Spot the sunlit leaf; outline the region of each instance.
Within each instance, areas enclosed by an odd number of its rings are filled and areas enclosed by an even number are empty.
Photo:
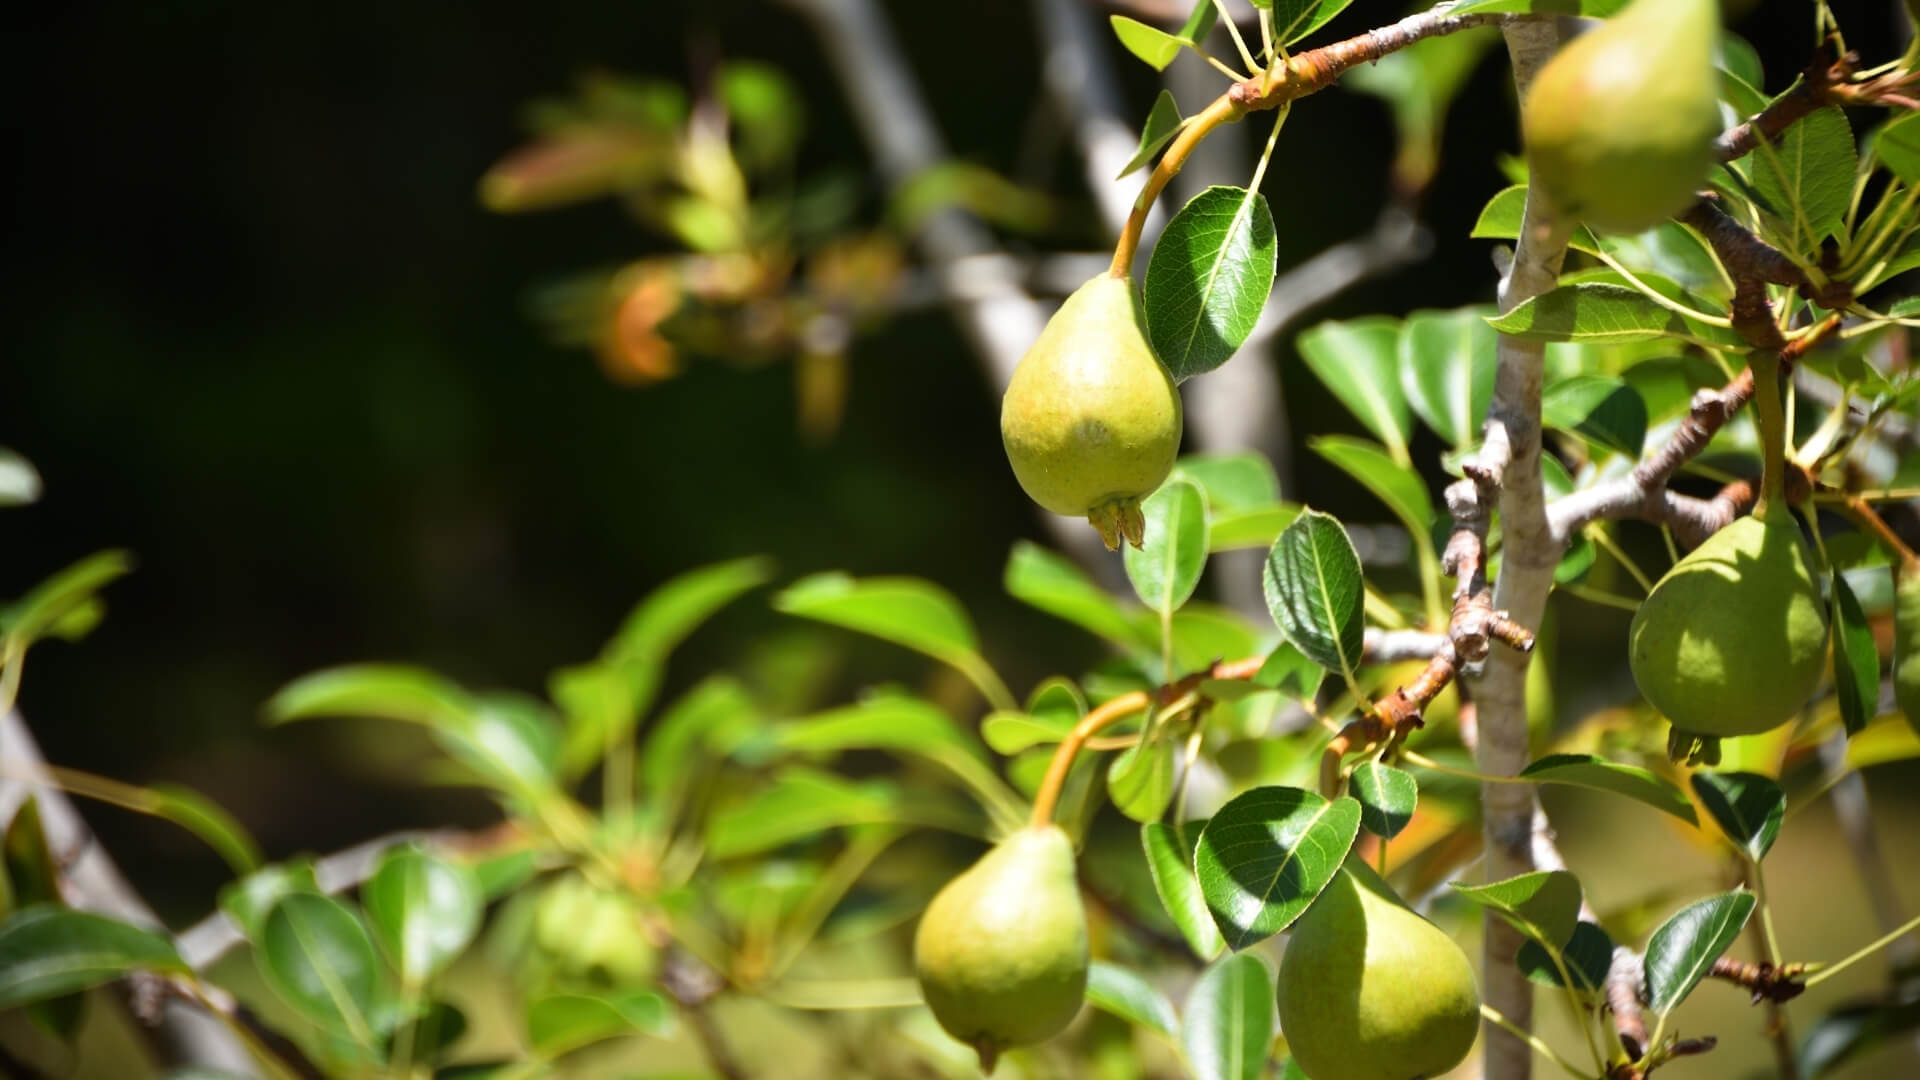
[[[1354,768],[1349,778],[1350,792],[1361,808],[1361,826],[1383,839],[1391,839],[1399,834],[1411,820],[1417,804],[1418,784],[1414,777],[1405,771],[1371,761],[1365,761]]]
[[[1338,870],[1359,831],[1360,805],[1346,796],[1330,802],[1314,793],[1287,787],[1259,787],[1243,793],[1222,806],[1202,832],[1195,856],[1196,875],[1203,895],[1225,942],[1236,951],[1280,932],[1301,915]]]
[[[1157,641],[1157,632],[1144,632],[1137,619],[1110,594],[1087,578],[1083,572],[1067,558],[1025,540],[1014,543],[1005,571],[1003,584],[1010,595],[1032,606],[1070,622],[1110,642],[1133,647],[1152,647]]]
[[[1380,499],[1409,530],[1424,534],[1433,529],[1434,513],[1425,483],[1416,471],[1395,461],[1389,454],[1368,441],[1346,436],[1330,435],[1310,438],[1307,443],[1314,451],[1333,463]]]
[[[1178,828],[1167,823],[1155,822],[1142,825],[1142,842],[1154,887],[1164,909],[1196,956],[1202,960],[1210,960],[1224,949],[1224,942],[1201,892],[1193,870],[1194,848],[1206,821],[1191,821]]]
[[[1178,54],[1184,43],[1180,38],[1126,16],[1114,15],[1108,17],[1114,33],[1124,47],[1136,57],[1158,71],[1164,70]]]
[[[1564,784],[1609,792],[1633,799],[1692,824],[1697,824],[1697,817],[1691,803],[1680,789],[1671,782],[1644,769],[1614,762],[1590,754],[1552,754],[1532,762],[1517,775],[1535,782]]]
[[[1257,956],[1249,954],[1227,955],[1203,972],[1189,992],[1182,1013],[1180,1040],[1187,1064],[1196,1080],[1258,1080],[1265,1072],[1276,1029],[1273,975]]]
[[[1770,777],[1749,773],[1700,771],[1692,774],[1690,781],[1696,796],[1730,841],[1755,862],[1763,858],[1774,842],[1785,815],[1786,799],[1780,785]]]
[[[1838,230],[1852,198],[1856,161],[1852,132],[1844,114],[1836,105],[1815,110],[1789,126],[1773,143],[1757,148],[1751,157],[1751,182],[1762,201],[1774,210],[1772,227],[1781,241],[1799,253],[1817,253],[1822,239]]]
[[[1149,164],[1159,152],[1180,130],[1181,118],[1176,102],[1169,90],[1161,89],[1142,129],[1137,151],[1114,179],[1120,179]]]
[[[1451,882],[1453,889],[1470,900],[1497,913],[1528,937],[1556,949],[1565,947],[1574,932],[1581,904],[1581,891],[1578,881],[1569,871],[1558,870],[1532,872],[1482,886]]]
[[[1277,43],[1289,45],[1313,32],[1344,10],[1353,0],[1271,0],[1255,4],[1261,7],[1271,7],[1273,13],[1274,35]]]
[[[1912,185],[1920,182],[1920,112],[1894,112],[1893,117],[1876,130],[1873,137],[1873,153],[1888,170],[1906,184]]]
[[[1215,369],[1228,360],[1251,333],[1268,298],[1275,274],[1276,240],[1272,216],[1264,195],[1236,187],[1214,186],[1189,201],[1166,225],[1150,257],[1143,289],[1143,308],[1147,332],[1155,353],[1178,382]]]
[[[1276,504],[1280,498],[1280,485],[1272,464],[1262,453],[1250,452],[1231,454],[1195,454],[1182,456],[1176,462],[1174,475],[1194,483],[1202,492],[1211,511],[1238,511],[1258,509]]]
[[[362,1045],[370,1045],[374,1028],[373,1018],[380,977],[379,961],[364,926],[350,909],[329,897],[297,892],[283,896],[268,915],[256,944],[256,961],[264,979],[277,995],[303,1017],[330,1030],[345,1033]]]
[[[1484,320],[1491,310],[1474,306],[1451,311],[1417,311],[1406,317],[1398,339],[1399,376],[1407,403],[1441,438],[1457,448],[1474,443],[1492,395],[1497,336]]]
[[[1126,748],[1113,759],[1107,774],[1107,791],[1116,808],[1127,817],[1139,822],[1156,821],[1164,814],[1172,798],[1175,775],[1174,744],[1164,738]]]
[[[1323,384],[1387,447],[1395,460],[1406,460],[1411,425],[1409,407],[1398,375],[1400,324],[1391,318],[1373,317],[1343,322],[1324,322],[1299,335],[1295,343],[1301,355]]]
[[[1288,526],[1269,552],[1264,575],[1264,590],[1269,610],[1282,633],[1307,657],[1323,667],[1350,676],[1361,665],[1364,643],[1364,590],[1359,559],[1342,525],[1330,515],[1309,509]]]
[[[1664,338],[1732,345],[1739,341],[1732,331],[1691,322],[1632,288],[1612,283],[1578,283],[1559,287],[1543,295],[1525,301],[1507,314],[1488,320],[1496,330],[1530,341],[1576,341],[1621,344],[1658,340]]]
[[[361,897],[375,936],[405,983],[418,986],[442,972],[463,951],[479,928],[484,902],[479,883],[469,868],[440,859],[417,848],[395,847],[383,855],[371,878],[362,886]]]
[[[1176,1036],[1179,1021],[1169,1000],[1149,983],[1128,969],[1109,963],[1097,961],[1089,967],[1086,994],[1089,1004],[1138,1026],[1149,1028],[1170,1039]]]
[[[1193,483],[1171,479],[1141,503],[1146,526],[1141,548],[1123,548],[1124,570],[1138,597],[1151,609],[1168,616],[1183,605],[1192,594],[1205,567],[1207,552],[1207,515],[1202,493]]]
[[[1751,916],[1755,903],[1755,895],[1741,890],[1702,900],[1678,912],[1657,929],[1649,940],[1645,962],[1650,1003],[1655,1013],[1666,1014],[1679,1004],[1708,973],[1714,961],[1733,944]]]

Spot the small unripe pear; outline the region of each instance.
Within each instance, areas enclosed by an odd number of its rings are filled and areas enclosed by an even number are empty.
[[[1173,381],[1145,338],[1130,280],[1102,275],[1082,286],[1065,301],[1017,366],[1002,401],[1001,428],[1005,450],[1021,487],[1041,507],[1059,515],[1088,517],[1111,550],[1124,538],[1139,547],[1144,524],[1138,502],[1164,482],[1178,453],[1182,432],[1181,401]]]
[[[1763,517],[1746,516],[1721,529],[1667,572],[1642,603],[1629,629],[1630,667],[1643,696],[1680,731],[1723,738],[1771,730],[1795,715],[1812,694],[1824,672],[1828,632],[1824,608],[1794,517],[1782,504]]]
[[[922,917],[915,938],[915,969],[926,1002],[943,1028],[978,1052],[983,1070],[991,1073],[998,1054],[1006,1048],[1042,1042],[1064,1029],[1078,1013],[1084,997],[1090,959],[1087,924],[1077,882],[1072,842],[1057,825],[1031,826],[1010,835],[938,893]]]
[[[1704,183],[1713,159],[1714,139],[1719,132],[1718,75],[1713,64],[1719,16],[1717,0],[1637,0],[1617,16],[1565,45],[1535,76],[1522,107],[1524,138],[1531,171],[1558,208],[1598,229],[1627,233],[1649,229],[1684,209]]]
[[[1290,931],[1276,986],[1279,1019],[1294,1060],[1311,1080],[1407,1080],[1439,1076],[1458,1065],[1473,1047],[1480,1021],[1480,999],[1471,962],[1451,937],[1407,907],[1359,857],[1352,856]]]
[[[1920,565],[1906,564],[1896,569],[1894,617],[1893,682],[1896,702],[1910,724],[1920,733]]]

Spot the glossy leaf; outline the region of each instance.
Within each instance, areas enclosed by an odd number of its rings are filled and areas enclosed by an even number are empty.
[[[39,498],[43,486],[40,475],[27,459],[11,449],[0,447],[0,508],[21,506],[33,503]]]
[[[1353,0],[1273,0],[1256,6],[1269,7],[1273,10],[1274,37],[1278,44],[1289,45],[1310,34],[1344,10]]]
[[[1134,617],[1106,591],[1088,579],[1082,570],[1065,557],[1025,540],[1014,544],[1004,574],[1004,586],[1010,595],[1036,608],[1074,624],[1110,642],[1135,647],[1151,647],[1157,642],[1157,632],[1144,635]]]
[[[1595,18],[1609,17],[1625,7],[1629,0],[1467,0],[1449,13],[1455,15],[1482,13],[1502,13],[1560,15],[1580,15]]]
[[[1497,913],[1528,937],[1552,948],[1564,948],[1574,932],[1581,904],[1581,891],[1578,881],[1570,872],[1557,870],[1532,872],[1480,886],[1453,882],[1451,887],[1467,898]]]
[[[1324,385],[1385,445],[1396,461],[1408,461],[1407,446],[1411,428],[1410,413],[1398,372],[1400,327],[1396,320],[1379,316],[1344,322],[1324,322],[1299,335],[1295,344],[1306,363]]]
[[[1878,650],[1872,629],[1844,575],[1837,571],[1830,571],[1830,624],[1833,629],[1832,664],[1840,714],[1849,737],[1862,731],[1875,717],[1878,711],[1881,681]]]
[[[1755,863],[1764,857],[1775,841],[1786,810],[1785,795],[1779,784],[1771,778],[1753,773],[1699,771],[1690,776],[1691,785],[1701,804],[1730,841]]]
[[[1277,1026],[1274,997],[1274,977],[1259,957],[1249,954],[1227,955],[1204,971],[1189,992],[1183,1008],[1180,1041],[1187,1064],[1196,1080],[1256,1080],[1264,1074]]]
[[[258,941],[267,916],[284,896],[297,892],[316,894],[321,893],[311,860],[297,859],[266,866],[226,886],[219,894],[219,906],[248,940]]]
[[[1169,1000],[1148,982],[1126,968],[1096,960],[1089,968],[1085,999],[1088,1003],[1134,1025],[1148,1028],[1170,1039],[1176,1038],[1179,1021]]]
[[[1645,402],[1633,388],[1617,376],[1577,375],[1552,384],[1542,395],[1542,423],[1549,428],[1577,433],[1600,446],[1638,458],[1644,444],[1648,421],[1648,412]]]
[[[1175,479],[1164,484],[1140,504],[1146,522],[1142,547],[1123,546],[1123,568],[1137,595],[1148,608],[1169,616],[1190,598],[1206,565],[1208,533],[1207,514],[1202,493],[1195,484]]]
[[[1359,830],[1360,806],[1345,796],[1331,802],[1310,792],[1288,787],[1260,787],[1243,793],[1226,803],[1203,829],[1195,856],[1196,875],[1204,898],[1227,946],[1239,950],[1280,932],[1300,916],[1337,872]]]
[[[1517,240],[1524,219],[1524,209],[1527,190],[1526,185],[1512,185],[1498,192],[1484,205],[1470,233],[1472,238]],[[1602,242],[1584,225],[1576,225],[1568,241],[1568,249],[1596,255],[1602,250]]]
[[[1273,505],[1280,500],[1280,485],[1271,461],[1261,453],[1249,452],[1229,454],[1195,454],[1182,456],[1175,463],[1175,475],[1199,486],[1209,510],[1251,510]]]
[[[1052,744],[1062,741],[1074,726],[1075,718],[1055,715],[1037,716],[1022,712],[997,711],[984,718],[981,724],[981,736],[989,747],[999,754],[1010,756],[1035,746]]]
[[[1389,840],[1398,835],[1411,820],[1418,800],[1418,783],[1412,775],[1402,770],[1370,761],[1366,761],[1355,767],[1349,778],[1349,792],[1360,805],[1362,826],[1376,835]]]
[[[1908,185],[1920,184],[1920,112],[1894,112],[1893,117],[1878,128],[1873,137],[1873,151],[1877,159],[1897,178]]]
[[[1614,762],[1590,754],[1552,754],[1531,763],[1517,775],[1538,783],[1556,783],[1609,792],[1630,798],[1674,816],[1691,824],[1697,824],[1697,816],[1691,803],[1680,789],[1671,782],[1644,769]]]
[[[256,945],[255,960],[268,986],[301,1016],[330,1030],[345,1033],[362,1045],[371,1045],[380,969],[373,945],[363,925],[349,908],[328,897],[305,893],[291,893],[282,897],[267,917]]]
[[[1209,548],[1211,552],[1269,548],[1281,533],[1300,513],[1302,508],[1293,504],[1274,504],[1266,507],[1244,510],[1225,511],[1210,515]]]
[[[1751,157],[1750,177],[1758,198],[1770,211],[1771,229],[1790,249],[1803,253],[1817,253],[1822,239],[1839,229],[1852,197],[1856,163],[1852,132],[1844,114],[1836,105],[1817,109],[1794,123],[1770,144],[1757,147]]]
[[[484,903],[480,885],[470,868],[441,859],[416,848],[398,847],[388,850],[361,891],[361,898],[376,937],[405,984],[418,986],[444,971],[471,941],[480,924]]]
[[[20,647],[25,647],[49,632],[68,614],[92,602],[97,591],[132,569],[132,558],[124,551],[110,550],[90,555],[53,574],[12,604],[0,610],[0,638],[11,639]]]
[[[1569,942],[1562,951],[1562,959],[1577,988],[1587,995],[1599,994],[1604,987],[1606,978],[1611,966],[1614,944],[1604,929],[1590,922],[1577,922]],[[1542,985],[1559,986],[1562,982],[1560,973],[1546,949],[1536,941],[1530,939],[1521,946],[1515,963],[1529,979]]]
[[[1366,440],[1335,435],[1314,437],[1307,440],[1310,448],[1337,466],[1381,500],[1408,529],[1424,534],[1433,530],[1434,510],[1424,481],[1412,467],[1396,462],[1390,455]]]
[[[1404,394],[1412,411],[1453,447],[1460,448],[1475,443],[1492,394],[1497,336],[1485,320],[1491,310],[1477,307],[1446,311],[1416,311],[1405,319],[1398,340],[1399,373]]]
[[[627,990],[603,994],[571,993],[554,994],[534,1001],[527,1007],[527,1035],[535,1052],[554,1057],[606,1039],[631,1035],[648,1035],[660,1038],[670,1037],[677,1028],[675,1013],[669,1001],[652,990]]]
[[[1113,759],[1107,773],[1107,792],[1116,809],[1136,822],[1152,822],[1162,817],[1171,801],[1175,777],[1175,746],[1169,739],[1161,738],[1125,749]]]
[[[1731,345],[1738,341],[1732,332],[1688,321],[1634,289],[1624,285],[1600,282],[1563,285],[1539,297],[1528,299],[1507,314],[1488,320],[1496,330],[1525,340],[1549,342],[1574,341],[1609,344],[1628,344],[1668,338]]]
[[[1745,926],[1755,906],[1755,895],[1746,891],[1736,891],[1705,899],[1682,909],[1657,929],[1649,940],[1645,960],[1647,984],[1651,1006],[1656,1013],[1666,1014],[1679,1004],[1708,973],[1714,961],[1731,946]]]
[[[974,655],[978,641],[969,617],[954,598],[943,589],[920,579],[902,577],[857,579],[831,571],[806,578],[779,593],[772,602],[776,610],[866,633],[951,663],[957,658]]]
[[[1181,828],[1155,821],[1142,826],[1141,837],[1151,878],[1162,906],[1196,956],[1204,961],[1218,955],[1224,947],[1224,942],[1200,890],[1193,868],[1194,846],[1206,822],[1186,822]]]
[[[1358,557],[1342,525],[1330,515],[1309,509],[1288,526],[1269,552],[1262,581],[1268,608],[1280,630],[1301,653],[1323,667],[1343,674],[1349,681],[1361,663],[1364,643],[1364,586]]]
[[[189,971],[166,937],[95,914],[62,908],[51,904],[37,904],[17,911],[0,923],[0,1009],[8,1009],[82,991],[140,970],[183,975]]]
[[[1159,152],[1180,130],[1182,120],[1177,105],[1170,91],[1161,89],[1142,129],[1137,151],[1114,179],[1120,179],[1149,164]],[[1123,17],[1113,16],[1117,21]]]
[[[1274,223],[1265,197],[1258,192],[1217,185],[1192,198],[1166,225],[1151,254],[1144,282],[1143,305],[1147,332],[1154,351],[1178,382],[1215,369],[1229,359],[1251,333],[1266,302],[1274,280],[1276,251]]]
[[[1130,53],[1157,71],[1163,71],[1177,56],[1184,43],[1180,38],[1126,16],[1111,15],[1110,24],[1117,38]]]

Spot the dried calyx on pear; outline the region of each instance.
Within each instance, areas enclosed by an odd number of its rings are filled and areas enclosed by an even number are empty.
[[[1524,140],[1532,174],[1558,208],[1598,229],[1627,233],[1649,229],[1686,208],[1707,178],[1720,125],[1718,102],[1719,77],[1713,62],[1720,14],[1716,0],[1636,0],[1624,12],[1564,46],[1534,77],[1522,109]]]
[[[1058,826],[1050,825],[1024,827],[1006,838],[934,896],[918,927],[914,947],[915,971],[927,1004],[945,1031],[977,1050],[983,1071],[991,1072],[999,1053],[1008,1048],[1042,1042],[1063,1030],[1079,1011],[1084,997],[1090,959],[1087,923],[1078,887],[1072,842]]]
[[[1103,275],[1084,284],[1065,301],[1016,368],[1002,402],[1001,427],[1004,447],[1019,484],[1036,503],[1055,514],[1088,517],[1111,550],[1124,539],[1138,548],[1145,527],[1138,503],[1165,480],[1178,453],[1182,431],[1181,402],[1172,378],[1157,359],[1144,334],[1130,280]]]

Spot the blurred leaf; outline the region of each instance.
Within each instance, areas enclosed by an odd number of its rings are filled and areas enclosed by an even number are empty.
[[[966,613],[949,592],[921,579],[876,577],[857,581],[844,573],[830,572],[806,577],[775,596],[773,607],[779,611],[866,633],[921,652],[964,670],[985,665],[978,655],[976,634]]]
[[[671,131],[647,131],[624,126],[576,124],[513,151],[488,169],[479,182],[479,198],[484,208],[497,213],[515,213],[550,209],[608,195],[619,190],[657,182],[670,173],[676,161]]]
[[[1190,990],[1183,1009],[1180,1042],[1189,1068],[1196,1080],[1258,1080],[1265,1072],[1275,1033],[1274,977],[1256,955],[1237,954],[1224,957],[1204,971]]]
[[[1535,782],[1564,784],[1613,793],[1633,799],[1692,824],[1699,823],[1692,804],[1681,790],[1670,781],[1641,768],[1617,763],[1590,754],[1553,754],[1536,760],[1520,771],[1518,776]]]
[[[260,847],[241,823],[223,808],[205,796],[180,785],[160,783],[146,787],[145,791],[151,797],[150,812],[172,822],[194,834],[220,855],[236,875],[245,875],[259,868],[262,862]]]
[[[739,802],[717,811],[709,821],[706,836],[708,854],[717,859],[726,859],[759,854],[830,829],[853,826],[904,823],[977,834],[978,820],[967,809],[938,794],[910,795],[888,780],[874,779],[855,782],[825,771],[790,765],[780,770],[770,783]]]
[[[1074,718],[1055,715],[1040,717],[1021,712],[997,711],[988,715],[981,723],[981,734],[987,745],[997,753],[1010,756],[1035,746],[1056,743],[1064,739],[1074,726]]]
[[[1228,947],[1239,950],[1280,932],[1300,916],[1337,872],[1359,829],[1360,806],[1346,796],[1330,802],[1315,794],[1290,787],[1260,787],[1240,794],[1221,807],[1201,834],[1195,858],[1196,875],[1203,895]]]
[[[784,74],[772,66],[751,61],[731,60],[722,65],[715,84],[739,143],[739,156],[743,164],[760,171],[789,162],[804,131],[803,95]]]
[[[1602,446],[1637,459],[1644,443],[1648,420],[1646,404],[1632,388],[1617,376],[1577,375],[1557,382],[1545,390],[1542,401],[1543,423],[1549,428],[1577,433]]]
[[[1360,806],[1362,827],[1388,841],[1398,835],[1411,820],[1418,800],[1418,783],[1412,775],[1404,771],[1372,761],[1366,761],[1355,767],[1349,779],[1351,794]]]
[[[534,803],[558,796],[553,772],[561,737],[552,716],[540,702],[516,694],[489,694],[478,699],[475,710],[463,725],[434,729],[435,736],[452,757],[476,772],[484,783],[508,795]]]
[[[983,166],[966,161],[947,161],[927,167],[911,176],[895,190],[889,209],[889,222],[904,235],[916,234],[930,219],[950,209],[963,209],[989,223],[1022,233],[1038,233],[1049,227],[1057,211],[1051,198],[1041,191],[1023,186]]]
[[[372,1045],[374,1008],[379,987],[379,962],[365,928],[350,908],[328,897],[294,891],[282,897],[268,915],[256,944],[256,962],[267,985],[301,1016],[327,1029],[346,1033],[362,1046]]]
[[[4,884],[11,895],[9,904],[0,908],[0,914],[42,903],[65,907],[65,901],[59,886],[61,874],[58,862],[47,841],[37,794],[29,793],[21,803],[5,830],[3,850],[4,858],[0,865],[0,884]]]
[[[1395,461],[1408,461],[1407,442],[1410,435],[1410,413],[1399,375],[1399,321],[1384,317],[1372,317],[1342,322],[1324,322],[1298,335],[1295,346],[1318,378],[1388,449]]]
[[[1656,930],[1649,941],[1645,959],[1650,1005],[1657,1014],[1670,1013],[1707,974],[1713,963],[1735,941],[1751,915],[1756,901],[1752,892],[1736,891],[1702,900],[1679,911]]]
[[[664,814],[712,757],[727,752],[747,738],[760,721],[759,709],[744,687],[733,677],[719,673],[701,681],[665,709],[650,727],[640,749],[638,772],[644,799],[657,815]]]
[[[1364,641],[1364,589],[1358,557],[1342,525],[1330,515],[1309,509],[1287,527],[1268,554],[1263,581],[1268,608],[1280,630],[1304,655],[1325,668],[1341,673],[1350,683],[1362,660]]]
[[[131,557],[123,551],[109,550],[91,555],[55,573],[15,602],[0,610],[0,630],[4,630],[4,638],[18,650],[24,650],[72,611],[92,602],[97,591],[132,569]]]
[[[669,1001],[652,990],[631,990],[605,994],[570,993],[553,995],[531,1002],[526,1015],[528,1036],[534,1050],[544,1056],[556,1056],[611,1038],[632,1035],[648,1035],[658,1038],[670,1038],[677,1029],[675,1013]]]
[[[978,747],[943,710],[922,700],[902,696],[885,695],[797,720],[779,730],[778,745],[790,750],[815,753],[835,753],[852,749],[888,749],[927,753],[954,749],[978,757]]]
[[[1517,240],[1524,218],[1524,208],[1527,189],[1524,184],[1515,184],[1496,193],[1483,207],[1470,233],[1473,238]],[[1602,249],[1601,241],[1584,225],[1577,225],[1568,241],[1568,249],[1588,254],[1598,254]]]
[[[1173,616],[1173,649],[1175,670],[1200,670],[1222,658],[1243,658],[1267,652],[1274,644],[1272,631],[1263,632],[1245,616],[1229,608],[1198,602],[1191,602]]]
[[[1287,642],[1273,650],[1253,680],[1256,685],[1280,690],[1284,694],[1297,700],[1309,698],[1314,694],[1324,676],[1324,669],[1309,659],[1291,644]]]
[[[271,723],[325,716],[359,716],[415,723],[430,727],[463,725],[477,706],[470,696],[456,685],[425,669],[401,665],[359,664],[327,669],[301,677],[283,687],[264,707]]]
[[[1207,514],[1200,488],[1176,478],[1165,483],[1141,503],[1146,527],[1141,548],[1123,547],[1124,570],[1139,597],[1148,608],[1169,616],[1190,598],[1204,569],[1207,555]]]
[[[1872,628],[1842,573],[1830,570],[1830,623],[1833,628],[1832,664],[1840,714],[1849,737],[1858,733],[1872,721],[1878,710],[1880,691],[1879,657]]]
[[[1554,580],[1557,585],[1580,581],[1597,561],[1597,545],[1584,529],[1570,536],[1565,551],[1555,569]],[[1575,490],[1573,481],[1557,458],[1547,453],[1541,459],[1543,487],[1549,500],[1565,496]]]
[[[1087,1002],[1136,1026],[1148,1028],[1170,1039],[1177,1037],[1178,1021],[1170,1001],[1149,983],[1128,969],[1109,963],[1096,961],[1089,967],[1086,994]]]
[[[1827,1075],[1841,1064],[1862,1052],[1920,1030],[1920,999],[1916,1000],[1846,1004],[1827,1012],[1808,1030],[1799,1050],[1800,1074],[1810,1080]]]
[[[1735,345],[1733,332],[1686,320],[1631,287],[1609,283],[1574,284],[1561,286],[1539,297],[1529,299],[1505,315],[1488,320],[1496,330],[1530,341],[1579,341],[1622,344],[1671,338],[1710,344]]]
[[[267,916],[283,897],[295,892],[321,894],[311,861],[303,858],[265,866],[227,885],[219,894],[218,904],[249,941],[258,941]]]
[[[1398,462],[1375,444],[1354,437],[1330,435],[1310,437],[1307,443],[1315,452],[1330,461],[1380,499],[1409,530],[1423,534],[1431,532],[1434,522],[1434,512],[1424,481],[1412,467]]]
[[[1478,13],[1504,13],[1576,15],[1598,18],[1610,16],[1626,6],[1629,0],[1468,0],[1452,11],[1451,15]]]
[[[1873,133],[1873,154],[1896,178],[1909,185],[1920,184],[1920,113],[1910,112],[1896,113]],[[0,451],[0,463],[4,463],[5,451]],[[0,471],[4,471],[4,464],[0,464]]]
[[[1026,540],[1015,542],[1005,570],[1004,583],[1007,593],[1033,607],[1073,623],[1104,639],[1126,647],[1153,647],[1158,634],[1142,632],[1137,620],[1107,592],[1089,580],[1081,570],[1068,559]]]
[[[1756,863],[1764,857],[1773,844],[1784,818],[1786,799],[1780,785],[1771,778],[1750,773],[1701,771],[1691,774],[1690,783],[1697,797],[1728,839]]]
[[[1269,548],[1281,533],[1301,512],[1300,506],[1282,503],[1256,509],[1228,511],[1210,515],[1208,544],[1210,552]]]
[[[417,987],[445,970],[470,942],[479,927],[485,903],[479,882],[468,868],[438,858],[416,848],[398,847],[387,850],[360,894],[376,937],[405,984]]]
[[[1163,908],[1197,957],[1205,962],[1219,954],[1225,945],[1201,892],[1193,870],[1194,849],[1206,821],[1189,821],[1178,827],[1158,821],[1142,825],[1141,836],[1152,881]]]
[[[1410,408],[1443,439],[1458,449],[1475,443],[1492,394],[1497,336],[1484,320],[1491,310],[1484,307],[1470,307],[1447,311],[1418,310],[1407,317],[1399,332],[1397,353],[1401,387]]]
[[[412,1056],[416,1062],[432,1062],[442,1060],[449,1050],[468,1031],[468,1022],[464,1013],[448,1001],[436,1000],[428,1005],[422,1015],[412,1022],[414,1030]]]
[[[1276,241],[1272,217],[1264,195],[1236,187],[1212,186],[1193,198],[1167,223],[1150,256],[1143,291],[1143,313],[1152,348],[1177,382],[1216,369],[1228,360],[1252,332],[1271,290],[1275,271]]]
[[[1161,738],[1126,748],[1114,758],[1107,772],[1107,791],[1117,810],[1132,820],[1144,823],[1161,819],[1171,801],[1175,776],[1174,745],[1169,739]]]
[[[1790,251],[1805,256],[1818,254],[1822,239],[1838,231],[1850,204],[1857,166],[1852,132],[1844,113],[1836,105],[1817,109],[1794,123],[1772,142],[1760,145],[1751,157],[1751,180],[1758,196],[1777,212],[1771,230]]]
[[[1567,945],[1575,929],[1581,904],[1581,887],[1572,873],[1562,870],[1532,872],[1482,886],[1451,882],[1453,889],[1470,900],[1497,913],[1528,937],[1551,948],[1562,949]]]
[[[1562,951],[1562,958],[1578,989],[1586,995],[1601,993],[1611,966],[1614,944],[1605,930],[1591,922],[1581,921],[1576,924],[1569,943]],[[1537,941],[1529,940],[1521,946],[1516,958],[1517,967],[1533,982],[1549,986],[1561,986],[1560,973],[1546,949]]]
[[[1895,713],[1877,719],[1858,735],[1848,741],[1846,762],[1849,769],[1864,769],[1878,765],[1920,757],[1920,737],[1905,717]]]
[[[1415,194],[1425,189],[1438,169],[1446,114],[1489,46],[1500,40],[1497,32],[1471,30],[1432,37],[1381,58],[1373,64],[1354,66],[1343,78],[1343,85],[1385,98],[1394,116],[1399,143],[1394,166],[1394,182],[1398,191]]]
[[[1112,15],[1109,20],[1114,33],[1124,47],[1136,57],[1158,71],[1163,71],[1177,55],[1185,43],[1178,37],[1126,16]]]
[[[1280,498],[1279,482],[1271,462],[1260,452],[1224,454],[1195,454],[1183,456],[1176,461],[1174,475],[1190,481],[1199,487],[1205,497],[1207,507],[1212,511],[1260,509],[1274,505]]]
[[[1176,103],[1170,91],[1162,89],[1157,97],[1141,132],[1137,151],[1114,179],[1120,179],[1149,164],[1159,152],[1180,130],[1182,120]],[[1211,0],[1207,0],[1210,10]]]
[[[94,914],[43,904],[20,909],[0,923],[0,1009],[12,1008],[95,987],[140,969],[172,974],[190,973],[168,940],[161,935]]]
[[[42,490],[42,480],[37,471],[27,459],[11,449],[0,446],[0,508],[27,505],[37,501]]]

